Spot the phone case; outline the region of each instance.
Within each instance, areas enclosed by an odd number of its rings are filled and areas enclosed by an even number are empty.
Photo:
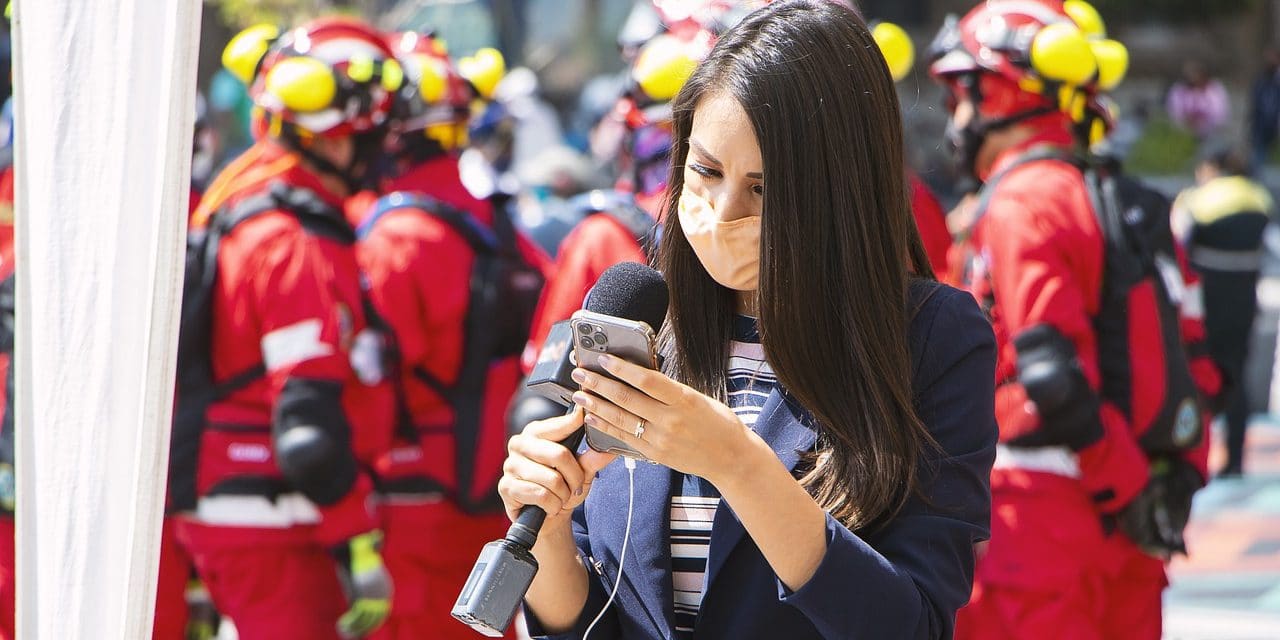
[[[621,319],[582,310],[575,313],[570,322],[574,339],[574,354],[577,366],[612,378],[599,364],[599,357],[605,353],[654,370],[657,364],[655,333],[646,323]],[[622,455],[638,459],[645,457],[618,439],[592,427],[586,426],[586,439],[588,446],[597,451]]]

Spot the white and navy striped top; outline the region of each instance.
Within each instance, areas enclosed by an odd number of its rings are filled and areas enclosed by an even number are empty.
[[[712,525],[720,497],[715,488],[702,478],[685,475],[679,495],[672,496],[670,509],[671,551],[673,575],[675,622],[677,638],[691,638],[706,586],[705,576]],[[747,427],[753,427],[767,398],[777,385],[777,379],[764,357],[755,319],[739,315],[735,320],[727,371],[728,404]]]

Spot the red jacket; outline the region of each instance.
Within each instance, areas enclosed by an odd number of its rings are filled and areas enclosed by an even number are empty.
[[[1038,160],[1015,167],[996,183],[985,215],[977,222],[962,251],[967,258],[960,276],[979,302],[988,307],[998,345],[996,413],[1002,443],[1038,428],[1040,419],[1016,377],[1016,353],[1012,338],[1033,325],[1048,323],[1073,342],[1083,373],[1096,392],[1100,383],[1096,338],[1092,321],[1099,311],[1104,261],[1104,238],[1096,222],[1080,170],[1057,160]],[[1039,460],[1021,460],[1002,447],[992,474],[992,491],[1026,484],[1030,478],[1050,476],[1077,477],[1089,494],[1097,497],[1100,510],[1115,512],[1146,486],[1148,464],[1121,412],[1104,402],[1101,413],[1105,437],[1074,455],[1064,447],[1059,451],[1034,450]],[[1070,134],[1065,130],[1047,131],[998,156],[990,172],[997,174],[1034,146],[1047,145],[1069,146]]]
[[[369,498],[373,483],[363,468],[389,447],[394,410],[390,388],[384,384],[363,384],[353,368],[357,338],[367,328],[354,245],[306,232],[292,213],[271,210],[241,223],[222,239],[218,256],[219,273],[213,302],[212,359],[215,379],[223,381],[263,363],[266,375],[211,406],[201,444],[197,482],[200,498],[195,521],[222,529],[207,536],[216,545],[280,539],[333,544],[375,527],[376,521]],[[318,419],[327,420],[350,435],[350,449],[339,453],[344,465],[356,460],[355,476],[338,501],[323,507],[293,492],[264,505],[238,495],[209,495],[213,493],[243,493],[227,488],[248,482],[283,483],[270,430],[293,410],[307,411],[309,406],[333,410]],[[192,220],[195,227],[205,224],[211,211],[261,193],[275,182],[310,190],[340,211],[341,200],[328,191],[318,177],[301,166],[297,156],[270,141],[259,142],[234,163],[213,183]],[[331,390],[337,397],[283,398],[287,385],[305,384]]]
[[[947,227],[945,213],[937,199],[918,175],[909,171],[908,178],[911,189],[911,202],[915,220],[928,258],[938,280],[947,281],[948,253],[952,246],[953,240]]]
[[[422,435],[420,450],[412,447],[394,452],[401,462],[423,455],[426,460],[418,460],[433,478],[454,478],[453,415],[448,402],[410,373],[414,367],[422,367],[439,381],[450,385],[457,380],[463,357],[464,326],[470,292],[469,283],[474,255],[471,246],[448,225],[420,211],[405,208],[390,211],[374,225],[358,246],[360,264],[368,278],[372,301],[395,334],[405,369],[400,373],[410,417]],[[442,157],[420,164],[386,185],[386,192],[407,191],[428,195],[474,216],[481,224],[492,225],[493,215],[490,203],[473,198],[461,182],[455,157]],[[522,234],[517,234],[517,242],[525,261],[549,275],[552,266],[548,257]],[[513,361],[509,384],[514,395],[519,374]]]
[[[577,225],[562,242],[556,259],[555,276],[548,280],[540,300],[522,363],[526,373],[531,369],[552,325],[559,321],[567,319],[576,311],[580,309],[589,290],[609,266],[628,261],[645,263],[647,259],[640,245],[631,231],[608,215],[591,215]]]

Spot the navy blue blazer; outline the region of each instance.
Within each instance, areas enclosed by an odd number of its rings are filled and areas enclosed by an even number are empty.
[[[913,496],[895,519],[875,531],[856,534],[827,515],[827,552],[810,581],[793,593],[781,583],[728,505],[722,502],[715,516],[709,550],[707,585],[694,633],[694,638],[771,639],[935,639],[952,637],[955,613],[969,598],[974,572],[974,544],[989,537],[990,504],[989,475],[994,460],[997,431],[993,410],[995,346],[991,328],[970,295],[937,283],[913,284],[910,309],[919,306],[909,330],[916,412],[942,450],[924,455],[919,466],[925,500]],[[674,632],[668,505],[679,475],[663,466],[640,463],[636,468],[633,525],[620,586],[614,603],[592,633],[591,640],[673,638]],[[600,612],[616,579],[627,514],[628,482],[625,466],[615,463],[601,472],[585,504],[574,515],[575,540],[588,567],[590,592],[577,628],[555,638],[581,638],[586,626]],[[774,392],[763,408],[754,428],[790,469],[814,445],[815,433],[805,412],[784,393]],[[538,621],[529,614],[530,632],[543,634]]]

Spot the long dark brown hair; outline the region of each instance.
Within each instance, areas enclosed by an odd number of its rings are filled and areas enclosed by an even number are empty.
[[[781,384],[818,423],[820,437],[801,481],[822,507],[852,529],[868,528],[892,518],[917,486],[916,469],[924,447],[933,442],[913,410],[911,363],[907,341],[909,279],[933,277],[914,223],[904,173],[903,141],[897,97],[888,68],[863,20],[850,8],[823,0],[778,2],[747,17],[723,36],[674,101],[673,163],[667,192],[665,227],[657,260],[673,295],[663,338],[667,373],[711,397],[725,398],[725,365],[734,311],[734,293],[716,283],[703,268],[683,234],[676,210],[695,107],[708,95],[722,93],[734,97],[746,110],[761,150],[765,177],[759,284],[760,334],[766,356]]]

